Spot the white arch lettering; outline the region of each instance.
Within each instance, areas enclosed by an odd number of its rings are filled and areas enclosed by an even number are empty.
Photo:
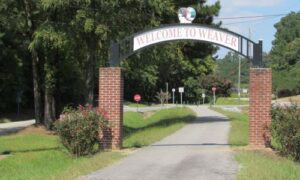
[[[210,42],[221,45],[230,49],[237,51],[239,51],[239,36],[225,31],[211,28],[207,27],[187,26],[181,25],[179,26],[170,26],[152,30],[144,32],[144,33],[134,36],[133,41],[133,51],[139,50],[144,47],[166,41],[181,40],[196,40]]]

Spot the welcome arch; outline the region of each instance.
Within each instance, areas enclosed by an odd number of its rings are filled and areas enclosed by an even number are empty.
[[[161,43],[176,41],[196,41],[221,46],[236,52],[241,55],[247,58],[251,61],[249,89],[249,97],[250,101],[249,108],[249,145],[256,146],[264,146],[268,143],[269,135],[267,128],[271,121],[270,113],[271,105],[272,83],[272,73],[270,69],[262,67],[262,40],[257,43],[237,33],[221,28],[196,24],[170,24],[142,31],[131,35],[118,42],[111,41],[109,52],[109,59],[110,67],[99,68],[99,108],[106,111],[108,119],[112,126],[104,132],[101,138],[102,145],[106,148],[122,148],[123,105],[123,82],[122,71],[120,67],[120,61],[148,47]]]
[[[118,42],[112,41],[110,47],[110,66],[119,66],[121,60],[125,59],[130,56],[148,47],[153,46],[157,44],[175,41],[193,41],[213,44],[224,47],[233,51],[247,58],[251,61],[253,66],[258,67],[262,67],[262,46],[263,44],[261,40],[257,43],[241,35],[226,29],[216,27],[197,24],[170,24],[168,25],[164,25],[136,33],[129,36]]]

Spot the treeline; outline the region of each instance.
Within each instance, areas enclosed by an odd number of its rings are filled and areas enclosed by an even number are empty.
[[[240,82],[243,87],[248,87],[249,79],[249,69],[251,65],[251,63],[249,59],[245,58],[234,52],[228,52],[225,56],[224,58],[218,60],[216,64],[217,64],[216,70],[215,73],[217,77],[222,77],[232,82],[234,87],[237,88],[238,86],[239,66],[239,62],[240,64]]]
[[[16,104],[20,103],[22,108],[34,108],[36,122],[50,128],[55,120],[59,115],[64,106],[69,105],[77,106],[79,104],[97,104],[98,67],[108,66],[108,49],[110,40],[119,40],[133,33],[151,27],[177,22],[177,11],[179,7],[193,6],[197,12],[197,17],[193,22],[217,26],[221,24],[213,24],[213,17],[218,15],[220,8],[220,2],[206,6],[205,1],[153,0],[121,0],[117,1],[105,0],[70,0],[66,1],[50,0],[0,0],[0,112],[14,111]],[[145,101],[154,101],[155,95],[168,82],[170,88],[185,85],[188,80],[209,74],[213,71],[215,63],[212,55],[216,50],[215,46],[198,43],[187,43],[172,43],[157,46],[145,50],[141,53],[137,54],[122,62],[125,75],[125,98],[131,100],[134,93],[140,93]]]
[[[275,35],[275,39],[272,44],[273,44],[272,50],[269,54],[266,59],[269,65],[273,70],[273,91],[278,97],[282,97],[300,94],[300,12],[293,12],[281,19],[281,21],[274,25],[277,30]]]

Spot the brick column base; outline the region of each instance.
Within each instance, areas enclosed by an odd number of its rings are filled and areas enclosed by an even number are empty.
[[[257,147],[264,147],[269,145],[270,135],[268,128],[271,122],[271,116],[270,112],[271,108],[272,92],[272,73],[271,69],[267,68],[250,68],[249,98],[250,102],[249,113],[249,145]]]
[[[120,67],[110,67],[106,68],[99,68],[99,97],[98,106],[99,110],[104,111],[109,122],[109,128],[104,131],[100,138],[101,144],[103,148],[109,148],[118,149],[122,148],[122,137],[123,115],[123,82],[122,71]]]

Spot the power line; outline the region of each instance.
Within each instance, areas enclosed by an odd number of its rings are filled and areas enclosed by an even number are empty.
[[[249,16],[244,16],[228,17],[216,17],[213,19],[219,20],[223,20],[238,19],[246,19],[261,18],[272,17],[285,16],[289,14],[268,14],[270,15],[265,15]]]
[[[257,17],[259,17],[263,19],[254,19],[250,20],[242,21],[235,22],[222,24],[223,25],[230,25],[241,24],[249,22],[262,21],[272,19],[278,17],[279,17],[279,15],[275,16],[268,15],[264,16],[256,16]],[[65,25],[70,25],[70,22],[54,21],[48,20],[44,21],[40,20],[32,20],[34,21],[44,23],[58,24]],[[133,25],[127,25],[123,26],[119,25],[108,25],[106,26],[113,27],[135,27],[135,25],[131,24]],[[232,17],[236,19],[239,18],[246,18],[245,16],[243,17]],[[287,14],[281,14],[281,16],[282,16]],[[248,16],[250,17],[254,17],[254,16]],[[229,18],[228,16],[227,19]],[[261,17],[265,17],[263,18]]]
[[[269,18],[259,19],[249,20],[245,21],[241,21],[229,23],[221,24],[224,25],[230,25],[241,24],[251,22],[261,21],[268,20],[275,18],[277,17],[267,17]]]

